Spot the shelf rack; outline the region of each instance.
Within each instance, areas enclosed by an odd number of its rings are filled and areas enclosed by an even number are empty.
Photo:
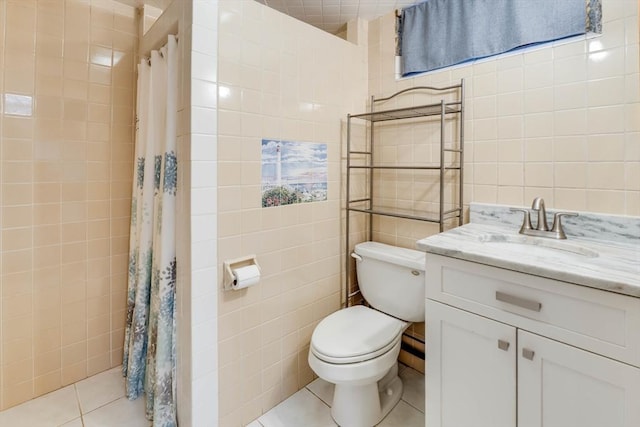
[[[458,84],[444,87],[420,86],[401,90],[387,97],[377,98],[371,97],[371,111],[367,113],[347,115],[346,197],[346,261],[345,306],[349,306],[349,300],[360,291],[351,292],[351,283],[352,263],[350,257],[350,213],[368,214],[368,239],[371,240],[373,233],[372,215],[377,215],[435,223],[439,224],[440,231],[444,231],[444,223],[456,218],[459,226],[463,224],[462,204],[463,200],[464,130],[464,78]],[[374,133],[375,123],[381,122],[405,120],[408,126],[415,122],[407,119],[418,119],[435,116],[439,117],[440,130],[439,161],[437,165],[418,164],[406,166],[378,165],[374,163]],[[439,208],[437,213],[429,213],[374,206],[374,183],[373,174],[374,170],[408,170],[413,171],[426,170],[439,171]],[[446,101],[442,98],[437,103],[376,111],[376,107],[401,95],[425,92],[436,95],[453,92],[458,94],[457,101]],[[360,150],[352,150],[352,123],[353,119],[366,121],[368,129],[368,149]],[[458,203],[451,209],[445,209],[444,180],[448,170],[458,174],[457,181]],[[351,199],[352,172],[359,169],[364,170],[368,175],[368,193],[365,197]],[[447,116],[457,116],[458,134],[457,146],[454,142],[446,146],[445,121]],[[457,153],[458,160],[452,165],[445,165],[445,154],[449,153]],[[363,156],[368,160],[363,164],[354,164],[353,155]]]

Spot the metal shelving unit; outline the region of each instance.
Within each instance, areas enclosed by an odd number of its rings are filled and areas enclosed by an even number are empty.
[[[457,219],[459,226],[463,223],[462,207],[463,199],[464,128],[464,78],[459,84],[443,87],[422,86],[405,89],[383,98],[371,97],[371,111],[367,113],[347,115],[346,195],[346,268],[345,305],[349,307],[349,301],[358,291],[351,293],[351,277],[352,265],[350,257],[350,214],[355,213],[368,215],[368,240],[372,239],[372,216],[377,215],[435,223],[439,223],[440,231],[444,231],[444,222]],[[405,124],[409,126],[417,120],[427,117],[439,117],[440,133],[439,161],[437,165],[428,165],[420,164],[405,166],[378,165],[374,163],[374,135],[375,123],[405,120]],[[439,171],[439,208],[437,213],[410,211],[387,207],[374,206],[374,184],[373,173],[377,170]],[[437,103],[385,110],[376,111],[376,107],[403,94],[413,94],[426,91],[434,95],[457,92],[457,101],[447,101],[442,99]],[[368,147],[363,150],[352,150],[352,123],[353,119],[364,121],[368,129]],[[450,171],[458,174],[457,181],[458,203],[451,209],[445,209],[445,197],[444,190],[445,174]],[[359,169],[368,172],[368,194],[364,197],[351,199],[352,172]],[[457,116],[458,138],[447,146],[445,121],[448,116]],[[457,161],[450,165],[445,165],[445,153],[457,153]],[[366,158],[365,164],[354,164],[354,155]]]

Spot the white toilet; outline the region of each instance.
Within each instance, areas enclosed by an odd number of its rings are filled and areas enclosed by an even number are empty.
[[[365,242],[357,245],[352,255],[356,260],[356,270],[361,293],[372,308],[361,306],[353,306],[337,311],[321,321],[313,332],[308,359],[310,366],[318,376],[328,382],[335,384],[331,414],[340,427],[371,427],[380,422],[398,402],[402,393],[402,383],[398,375],[397,360],[400,350],[402,333],[413,322],[420,322],[425,320],[425,253],[374,242]]]

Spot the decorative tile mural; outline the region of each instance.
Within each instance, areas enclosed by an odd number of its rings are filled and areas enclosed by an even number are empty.
[[[261,171],[262,181],[262,207],[268,207],[327,200],[327,145],[319,143],[307,143],[262,139],[262,167]]]

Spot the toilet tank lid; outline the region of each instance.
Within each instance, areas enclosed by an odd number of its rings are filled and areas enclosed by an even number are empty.
[[[360,243],[355,245],[354,252],[363,257],[367,257],[396,264],[409,268],[421,271],[425,271],[425,253],[421,251],[389,245],[377,242],[369,242]]]

